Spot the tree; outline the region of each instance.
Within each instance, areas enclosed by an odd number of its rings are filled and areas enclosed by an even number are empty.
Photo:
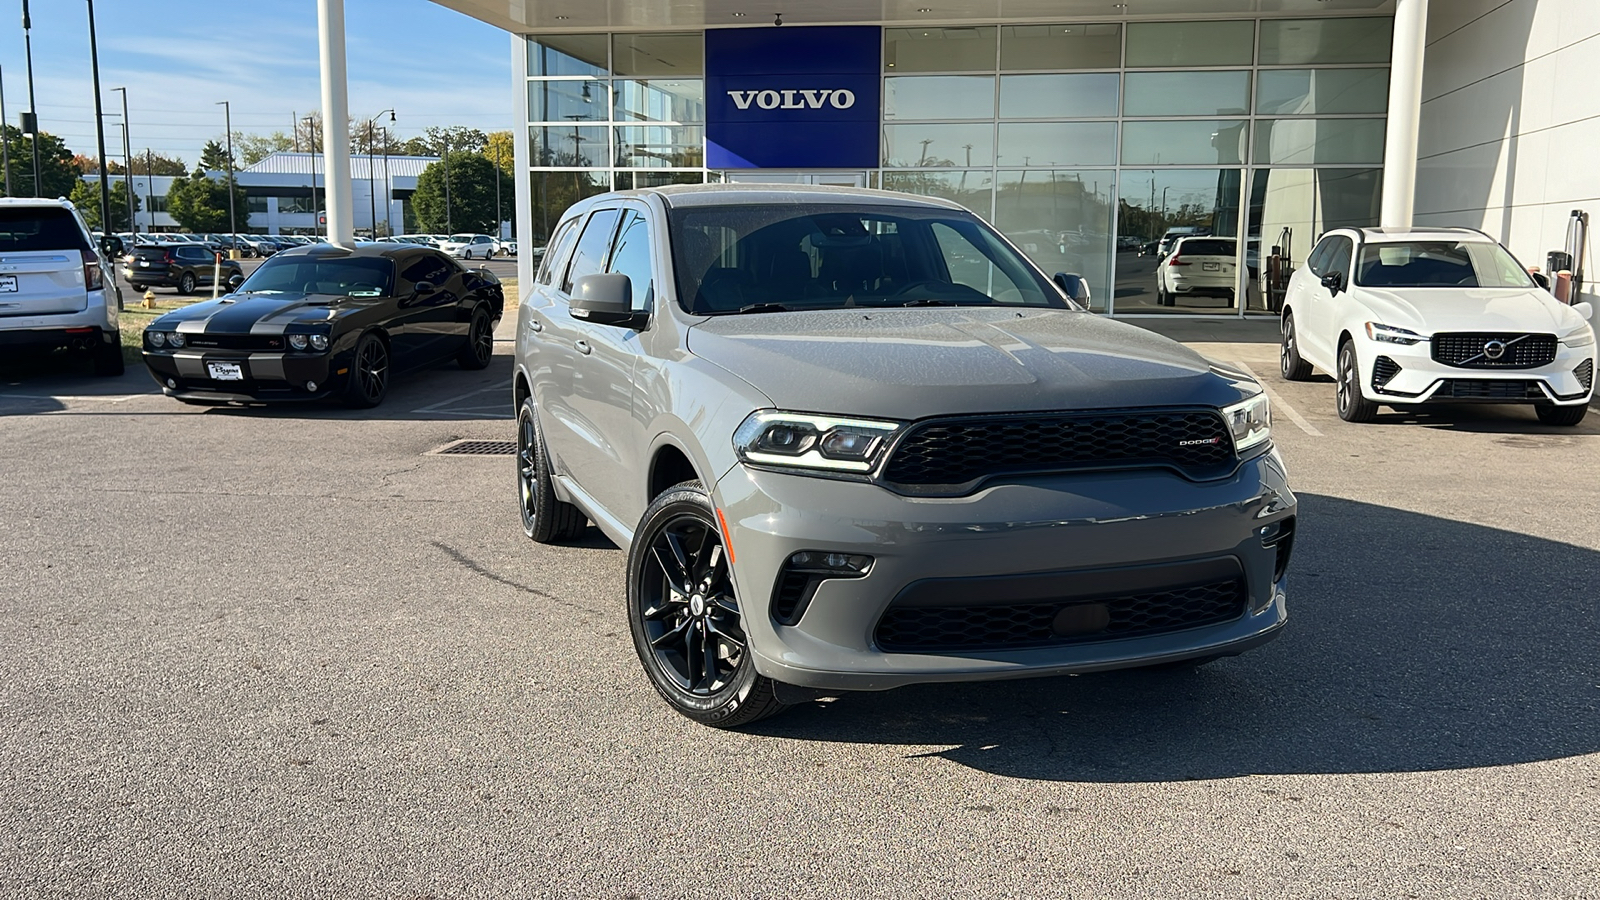
[[[510,179],[497,172],[493,164],[479,153],[466,151],[452,151],[448,157],[449,181],[449,215],[446,214],[445,173],[446,165],[443,161],[429,165],[419,176],[412,203],[421,229],[426,232],[438,232],[452,229],[457,232],[495,233],[495,178],[500,177],[506,198],[510,196]]]
[[[82,173],[73,162],[74,155],[60,138],[46,133],[37,135],[40,151],[41,177],[40,196],[51,198],[70,196]],[[11,165],[12,196],[35,197],[33,175],[33,139],[24,137],[20,129],[6,124],[3,128],[4,139],[8,147]],[[0,193],[3,193],[3,182],[0,182]]]
[[[219,141],[211,140],[204,145],[198,164],[199,168],[208,171],[228,171],[230,167],[230,160],[227,152]]]
[[[483,155],[498,166],[503,172],[509,175],[514,169],[514,158],[515,154],[513,133],[509,130],[492,132],[487,135],[486,144]]]
[[[80,212],[91,229],[102,230],[100,223],[100,197],[98,180],[90,181],[80,180],[74,188],[70,199]],[[114,180],[110,186],[109,212],[111,221],[111,233],[131,230],[128,212],[128,201],[127,186],[125,180]],[[133,202],[135,213],[143,207],[136,190]]]
[[[245,168],[254,165],[273,153],[293,150],[296,142],[293,137],[278,130],[266,135],[235,132],[233,141]]]
[[[461,126],[453,126],[448,128],[432,127],[427,128],[422,136],[410,139],[402,145],[404,152],[410,155],[441,157],[447,145],[451,153],[461,150],[477,153],[482,151],[487,144],[488,138],[482,130]]]
[[[132,170],[135,175],[180,176],[187,174],[188,168],[181,158],[165,156],[163,154],[147,151],[143,153],[135,153],[132,162]],[[115,167],[110,171],[119,171]],[[117,165],[112,163],[112,168]]]
[[[228,193],[229,185],[227,179],[209,178],[204,171],[197,169],[191,176],[178,178],[173,183],[167,195],[167,212],[182,228],[195,233],[228,231],[230,222]],[[233,206],[237,219],[238,231],[248,230],[248,208],[245,190],[234,182],[231,187],[234,193]]]

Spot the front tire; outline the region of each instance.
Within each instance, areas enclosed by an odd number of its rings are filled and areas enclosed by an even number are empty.
[[[1540,422],[1547,425],[1567,427],[1575,426],[1581,423],[1585,417],[1588,409],[1587,403],[1572,406],[1536,405],[1535,410]]]
[[[388,347],[376,334],[369,333],[362,336],[356,345],[353,364],[341,400],[347,407],[359,409],[373,408],[381,404],[386,396],[390,371]]]
[[[652,685],[672,708],[698,723],[720,728],[738,728],[779,712],[785,705],[778,700],[774,681],[757,674],[714,505],[701,483],[689,480],[657,496],[646,511],[629,552],[627,596],[629,623],[638,656]]]
[[[1309,379],[1312,374],[1312,366],[1303,360],[1299,353],[1292,313],[1285,311],[1282,318],[1280,349],[1280,369],[1283,379],[1290,381],[1304,381]]]
[[[1340,346],[1338,358],[1337,387],[1336,403],[1339,417],[1349,423],[1364,423],[1373,421],[1378,411],[1378,404],[1365,398],[1361,390],[1359,369],[1353,341],[1347,341]]]
[[[575,505],[559,500],[554,491],[546,447],[539,429],[532,397],[525,397],[518,408],[518,490],[522,524],[525,535],[537,543],[552,544],[578,537],[587,526],[587,518]]]

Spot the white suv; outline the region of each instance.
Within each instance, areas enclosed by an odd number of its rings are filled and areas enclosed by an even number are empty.
[[[1340,229],[1326,233],[1288,285],[1282,315],[1281,371],[1288,380],[1305,380],[1314,366],[1336,376],[1338,415],[1350,422],[1371,421],[1381,404],[1403,410],[1440,402],[1533,404],[1542,423],[1572,427],[1584,418],[1593,390],[1597,338],[1587,321],[1594,313],[1589,303],[1566,306],[1535,284],[1523,266],[1502,246],[1483,233],[1469,229]]]
[[[108,236],[103,247],[97,247],[87,226],[69,200],[6,198],[0,200],[0,344],[9,356],[20,350],[87,352],[93,358],[96,375],[111,376],[123,374],[116,287],[110,282],[110,258],[119,254],[121,240]]]

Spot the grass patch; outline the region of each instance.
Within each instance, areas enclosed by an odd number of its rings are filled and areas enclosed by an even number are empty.
[[[122,352],[125,364],[142,364],[142,332],[156,318],[170,311],[190,305],[198,300],[158,297],[152,310],[138,305],[143,298],[129,291],[125,300],[126,306],[119,314],[119,327]]]

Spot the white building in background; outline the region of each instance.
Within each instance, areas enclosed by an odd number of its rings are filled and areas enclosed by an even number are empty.
[[[277,152],[234,174],[247,195],[247,209],[238,209],[242,232],[310,234],[318,232],[317,212],[325,207],[326,178],[320,153]],[[429,165],[439,161],[437,157],[351,155],[350,162],[356,229],[367,233],[377,221],[380,233],[387,228],[393,233],[404,233],[406,213],[419,176]],[[166,196],[176,177],[138,174],[136,158],[130,186],[141,205],[136,217],[139,232],[180,230],[176,222],[166,213]],[[97,175],[84,177],[98,185]],[[213,177],[226,177],[224,172],[212,172]],[[113,182],[122,180],[124,176],[111,176]],[[247,226],[244,214],[249,213]]]

